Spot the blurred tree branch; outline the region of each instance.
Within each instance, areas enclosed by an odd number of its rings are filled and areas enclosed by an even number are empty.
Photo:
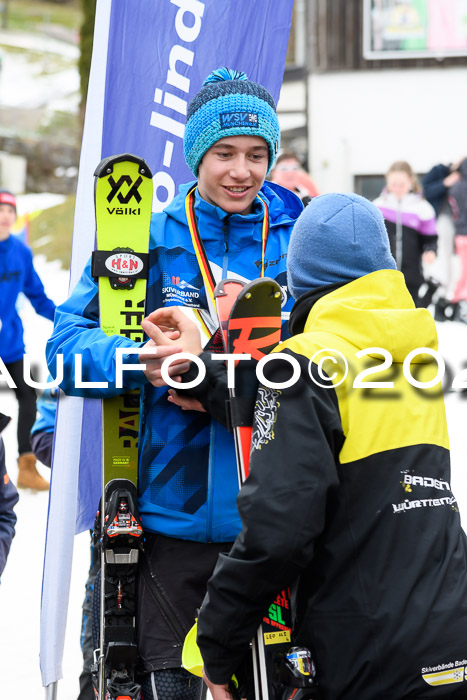
[[[79,61],[80,84],[81,100],[80,108],[82,120],[84,122],[84,115],[88,86],[93,44],[94,27],[96,7],[96,0],[81,0],[83,11],[83,19],[80,36],[80,45],[81,51]]]

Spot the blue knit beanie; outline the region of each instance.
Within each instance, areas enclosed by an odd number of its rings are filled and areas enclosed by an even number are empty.
[[[268,171],[273,167],[280,144],[280,129],[274,101],[268,91],[259,84],[249,81],[245,73],[227,68],[221,68],[212,72],[205,80],[202,87],[188,105],[186,126],[184,136],[184,153],[186,161],[194,175],[197,176],[199,163],[208,149],[221,138],[234,135],[261,136],[267,143],[269,151]]]
[[[388,236],[381,211],[365,198],[355,194],[327,194],[314,198],[297,219],[290,239],[287,262],[288,270],[288,285],[294,299],[311,290],[325,285],[348,282],[382,269],[396,269],[396,263],[391,254]]]

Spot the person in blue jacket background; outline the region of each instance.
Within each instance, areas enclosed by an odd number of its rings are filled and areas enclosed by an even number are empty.
[[[52,454],[54,433],[57,408],[57,401],[59,390],[57,387],[45,388],[37,400],[36,407],[36,419],[31,429],[30,437],[31,441],[32,451],[37,459],[47,467],[51,467],[52,463]],[[46,381],[51,381],[50,375]]]
[[[2,323],[0,330],[0,356],[16,386],[14,390],[19,406],[17,435],[18,445],[18,488],[30,488],[36,491],[48,490],[49,484],[37,471],[35,458],[32,452],[30,441],[30,431],[35,419],[36,407],[36,397],[35,390],[25,383],[23,376],[23,359],[25,348],[23,338],[23,327],[16,306],[18,296],[21,292],[25,294],[37,313],[52,321],[54,320],[55,304],[46,296],[43,285],[34,267],[31,250],[16,237],[9,233],[16,220],[16,199],[12,193],[2,189],[0,193],[0,319]]]
[[[63,353],[64,379],[61,385],[67,394],[101,398],[111,396],[131,388],[143,387],[138,485],[139,505],[146,537],[139,582],[138,645],[144,668],[142,684],[145,698],[199,698],[202,683],[181,668],[181,653],[184,637],[192,625],[219,552],[228,551],[241,526],[236,507],[238,488],[234,442],[224,425],[209,414],[209,405],[170,391],[162,379],[160,368],[164,356],[183,348],[156,348],[153,339],[137,344],[124,336],[106,336],[99,326],[97,284],[91,277],[89,263],[69,300],[57,308],[54,332],[47,345],[49,370],[55,376],[56,354]],[[249,80],[244,73],[223,68],[212,72],[188,106],[184,143],[185,158],[197,181],[181,186],[177,196],[162,213],[152,214],[146,313],[168,306],[186,307],[201,320],[209,347],[215,347],[218,327],[212,299],[213,286],[223,278],[232,277],[247,281],[266,275],[275,278],[282,287],[284,329],[293,302],[287,290],[286,257],[291,229],[303,206],[296,194],[264,180],[275,161],[280,143],[280,131],[274,101],[265,88]],[[147,369],[124,371],[123,390],[115,386],[115,352],[118,347],[129,348],[139,347],[154,354],[140,357]],[[84,381],[108,381],[108,389],[76,389],[73,379],[73,354],[81,353]],[[187,361],[171,367],[172,376],[180,376],[190,368]],[[135,355],[124,355],[123,363],[137,363]],[[151,321],[144,321],[145,332],[151,337]],[[201,345],[191,350],[198,355]]]
[[[3,575],[12,540],[15,534],[15,526],[17,519],[14,508],[18,500],[18,493],[14,485],[11,481],[6,470],[5,459],[5,452],[3,440],[0,435],[0,576]],[[10,419],[0,412],[0,434],[6,426]]]

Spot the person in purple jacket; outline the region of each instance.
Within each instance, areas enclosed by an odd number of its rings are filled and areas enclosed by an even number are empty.
[[[16,308],[17,297],[21,292],[25,294],[38,314],[53,321],[56,305],[46,296],[43,285],[34,267],[31,250],[16,237],[11,235],[10,231],[16,220],[16,200],[13,194],[5,190],[0,190],[0,357],[15,385],[14,390],[19,406],[17,438],[18,442],[18,474],[17,487],[22,488],[30,488],[36,491],[48,490],[49,484],[37,471],[35,458],[32,452],[30,440],[30,432],[36,416],[36,397],[35,390],[25,383],[23,376],[23,359],[25,348],[23,338],[23,327]]]
[[[0,576],[3,574],[10,548],[11,542],[15,534],[15,526],[17,518],[13,510],[18,500],[18,493],[14,485],[9,478],[6,471],[5,460],[5,453],[3,441],[0,435]],[[0,433],[8,423],[10,419],[6,416],[0,413]]]
[[[417,307],[427,307],[436,288],[435,282],[431,280],[425,281],[423,265],[429,278],[431,265],[435,262],[437,249],[437,235],[435,210],[423,196],[417,179],[410,165],[405,161],[397,161],[391,165],[386,175],[386,186],[380,196],[373,202],[382,212],[388,232],[391,250],[397,264],[397,268],[404,274],[406,285]]]

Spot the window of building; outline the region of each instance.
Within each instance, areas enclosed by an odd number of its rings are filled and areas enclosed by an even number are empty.
[[[378,174],[373,175],[358,175],[354,177],[354,190],[356,193],[365,197],[371,201],[377,198],[380,194],[385,185],[385,179],[384,175]]]

